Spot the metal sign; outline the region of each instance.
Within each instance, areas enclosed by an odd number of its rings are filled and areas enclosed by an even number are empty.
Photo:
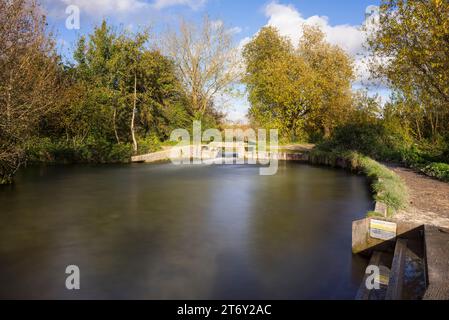
[[[379,284],[381,286],[387,286],[389,285],[390,273],[390,269],[387,267],[382,265],[380,266],[379,267],[379,273],[377,277],[375,277],[375,282]]]
[[[387,240],[391,240],[397,237],[397,224],[395,223],[379,220],[370,219],[370,237],[375,238],[373,239]]]

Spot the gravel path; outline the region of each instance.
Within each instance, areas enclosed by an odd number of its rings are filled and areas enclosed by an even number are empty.
[[[398,174],[405,182],[409,190],[410,199],[409,208],[399,212],[395,215],[395,219],[437,226],[442,227],[449,228],[449,184],[430,178],[411,169],[405,168],[391,164],[385,164],[392,170]]]

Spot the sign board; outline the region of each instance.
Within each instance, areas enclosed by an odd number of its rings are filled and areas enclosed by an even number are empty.
[[[374,281],[380,285],[381,286],[387,286],[389,285],[390,273],[390,269],[385,266],[381,265],[380,267],[379,265],[379,272],[378,276],[375,277]]]
[[[391,240],[395,238],[396,238],[397,232],[397,224],[395,223],[379,220],[370,219],[370,237],[375,239],[386,240]]]

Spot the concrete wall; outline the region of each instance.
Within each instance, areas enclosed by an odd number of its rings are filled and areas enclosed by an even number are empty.
[[[173,154],[178,156],[174,157],[178,159],[195,158],[203,155],[203,159],[213,159],[217,157],[218,153],[217,147],[210,147],[206,145],[198,147],[193,146],[177,147],[162,151],[133,157],[130,161],[140,163],[151,163],[169,160]],[[301,161],[308,162],[309,157],[307,152],[301,153],[272,152],[268,152],[265,154],[254,154],[250,152],[245,152],[244,148],[240,148],[236,151],[240,158],[263,160],[274,159],[288,161]]]
[[[380,218],[372,218],[368,217],[360,220],[354,221],[352,225],[352,252],[355,254],[371,254],[374,249],[379,250],[379,248],[383,249],[388,250],[388,247],[394,246],[396,239],[389,240],[385,241],[386,240],[375,239],[370,236],[370,226],[371,220],[380,220],[384,221],[393,222],[397,224],[397,237],[406,237],[406,235],[412,231],[422,227],[422,225],[402,221],[398,221],[394,219]]]
[[[132,157],[130,161],[140,163],[145,162],[149,162],[149,163],[153,162],[157,162],[167,160],[170,158],[170,150],[166,150],[162,151],[149,154],[137,156]]]

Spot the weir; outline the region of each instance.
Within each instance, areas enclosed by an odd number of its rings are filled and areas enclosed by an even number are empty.
[[[152,163],[164,161],[168,161],[173,158],[174,154],[176,159],[201,159],[207,162],[216,159],[226,158],[230,154],[232,154],[232,158],[248,161],[254,160],[258,161],[274,159],[286,161],[297,161],[308,162],[309,158],[307,150],[294,152],[286,151],[277,151],[257,152],[255,146],[247,143],[215,143],[213,142],[209,144],[203,144],[198,146],[190,145],[179,147],[175,147],[157,152],[132,157],[130,162],[137,163]]]

